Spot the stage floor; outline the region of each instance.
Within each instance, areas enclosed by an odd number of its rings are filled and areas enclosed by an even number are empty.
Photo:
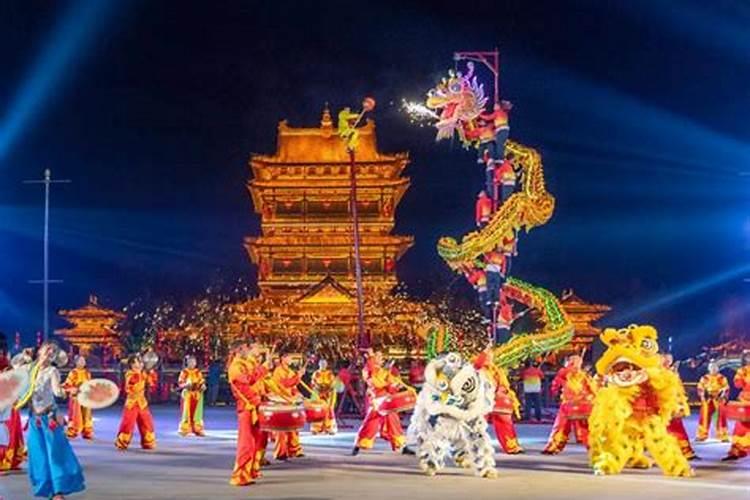
[[[121,408],[112,408],[95,414],[97,438],[94,442],[74,441],[74,447],[84,467],[88,488],[84,494],[70,496],[74,499],[232,499],[246,498],[273,499],[342,499],[373,500],[386,498],[431,499],[442,498],[465,499],[503,498],[510,499],[633,499],[639,496],[650,499],[685,498],[750,498],[750,459],[732,463],[719,463],[729,444],[712,441],[696,446],[703,460],[694,462],[697,478],[677,480],[663,477],[657,468],[647,471],[628,471],[620,476],[598,477],[591,474],[584,448],[576,445],[569,446],[563,454],[551,457],[540,454],[550,425],[519,425],[520,441],[528,453],[515,456],[497,455],[500,477],[494,481],[472,477],[471,472],[450,468],[432,479],[421,474],[414,458],[392,454],[384,442],[379,442],[374,450],[353,457],[349,456],[357,427],[343,428],[337,436],[317,437],[305,432],[302,436],[306,457],[286,463],[276,463],[264,469],[264,477],[254,486],[243,488],[231,487],[228,481],[234,457],[235,416],[232,408],[206,408],[207,437],[180,438],[176,432],[179,411],[176,406],[155,406],[153,410],[156,422],[158,450],[146,452],[136,446],[125,452],[116,451],[113,442]],[[29,499],[28,480],[24,472],[0,477],[0,499]],[[691,419],[688,430],[694,432],[695,420]]]

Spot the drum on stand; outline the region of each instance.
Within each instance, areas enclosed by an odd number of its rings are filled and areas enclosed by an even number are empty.
[[[412,410],[416,404],[416,394],[410,390],[405,390],[397,393],[387,395],[382,401],[377,408],[379,413],[384,414],[397,413]]]
[[[306,421],[305,409],[304,405],[292,404],[268,403],[259,406],[258,411],[259,422],[261,430],[275,432],[282,432],[297,431],[303,428]]]

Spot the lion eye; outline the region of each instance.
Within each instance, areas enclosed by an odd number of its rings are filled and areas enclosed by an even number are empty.
[[[654,346],[654,342],[650,339],[644,339],[641,343],[641,347],[644,349],[649,350],[653,350]]]

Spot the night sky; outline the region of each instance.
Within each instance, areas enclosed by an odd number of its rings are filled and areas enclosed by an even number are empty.
[[[0,3],[0,331],[21,331],[29,341],[41,324],[41,289],[26,280],[42,277],[42,188],[21,183],[51,168],[55,177],[71,179],[72,184],[52,188],[51,275],[66,282],[52,287],[52,309],[79,306],[92,291],[107,305],[121,307],[135,298],[196,294],[212,283],[256,276],[242,246],[242,237],[259,232],[246,187],[249,154],[274,152],[277,121],[287,118],[293,126],[316,126],[325,102],[335,111],[373,94],[381,151],[410,151],[412,185],[399,208],[397,232],[416,235],[416,243],[399,264],[399,273],[412,290],[423,293],[451,278],[434,250],[440,235],[460,236],[473,226],[473,201],[483,179],[472,155],[455,144],[435,143],[433,130],[413,126],[399,109],[401,98],[418,99],[452,66],[453,51],[501,49],[501,96],[514,102],[510,137],[542,151],[550,191],[558,198],[553,221],[522,237],[513,274],[557,292],[571,286],[582,298],[615,306],[611,323],[653,322],[685,352],[747,322],[748,232],[748,186],[750,82],[750,7],[738,0],[705,2],[497,1],[483,5],[470,2],[305,2],[287,1],[57,2],[24,0]]]

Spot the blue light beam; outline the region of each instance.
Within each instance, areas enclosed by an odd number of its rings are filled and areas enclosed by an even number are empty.
[[[78,0],[69,9],[58,23],[51,34],[48,42],[37,58],[24,82],[9,106],[0,126],[0,161],[4,160],[12,146],[29,126],[45,102],[52,97],[54,89],[58,88],[64,77],[72,75],[71,66],[82,59],[83,49],[93,39],[97,29],[104,25],[105,16],[114,2],[110,0]]]

